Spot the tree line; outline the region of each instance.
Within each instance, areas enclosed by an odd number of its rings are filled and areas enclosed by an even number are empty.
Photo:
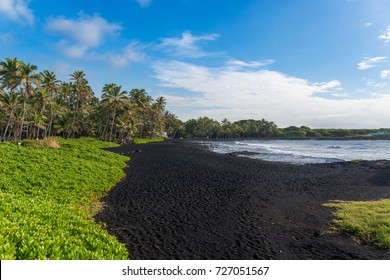
[[[263,119],[259,120],[255,120],[251,119],[232,122],[225,119],[221,122],[215,120],[207,117],[201,117],[197,119],[191,119],[185,122],[176,119],[172,119],[169,124],[169,128],[166,128],[167,133],[175,137],[192,138],[202,138],[226,140],[227,139],[262,139],[266,138],[281,139],[351,139],[355,138],[376,139],[390,139],[390,129],[386,128],[374,129],[337,129],[333,128],[313,129],[307,126],[291,126],[284,128],[279,128],[274,122]]]
[[[114,83],[106,83],[101,92],[101,99],[97,98],[89,83],[83,70],[77,70],[70,74],[68,81],[58,80],[53,72],[46,70],[38,73],[37,66],[17,59],[6,58],[0,64],[0,136],[2,141],[13,140],[46,138],[51,136],[74,137],[88,136],[104,140],[120,142],[138,137],[143,138],[158,136],[165,130],[165,116],[172,119],[177,119],[176,116],[165,110],[166,102],[164,97],[159,97],[154,100],[144,89],[133,89],[127,92],[121,86]]]
[[[162,97],[153,98],[143,89],[123,90],[121,86],[114,83],[106,83],[102,89],[100,99],[96,97],[83,70],[77,70],[70,74],[68,81],[58,80],[53,72],[46,70],[38,73],[37,66],[17,59],[5,58],[0,64],[0,141],[47,138],[51,136],[74,137],[95,137],[102,140],[118,142],[126,142],[136,138],[148,138],[165,135],[171,138],[209,138],[213,139],[260,138],[278,138],[301,139],[371,137],[390,138],[390,129],[312,129],[306,126],[292,126],[285,128],[278,128],[274,122],[263,119],[259,120],[243,120],[232,122],[226,119],[220,122],[208,117],[202,117],[184,122],[172,113],[166,110],[166,100]]]
[[[221,122],[215,120],[207,117],[203,117],[196,119],[191,119],[182,124],[178,132],[181,137],[193,138],[193,137],[221,139],[251,138],[258,138],[271,137],[276,135],[278,129],[276,124],[265,119],[259,120],[243,120],[232,122],[226,119]]]

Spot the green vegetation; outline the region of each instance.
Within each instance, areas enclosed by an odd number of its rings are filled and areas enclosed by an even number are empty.
[[[343,139],[366,138],[377,138],[390,139],[390,129],[312,129],[306,126],[296,127],[298,126],[292,126],[285,128],[279,128],[277,133],[275,136],[279,138],[300,139]]]
[[[355,159],[353,160],[349,161],[352,163],[358,163],[364,161],[363,159]]]
[[[107,141],[122,142],[131,140],[135,137],[144,138],[150,138],[161,135],[166,126],[171,131],[170,126],[165,123],[165,115],[175,122],[176,116],[165,110],[166,100],[162,97],[157,97],[154,101],[144,89],[133,89],[128,92],[122,89],[120,85],[112,83],[105,84],[102,90],[101,101],[96,97],[90,86],[83,70],[77,70],[70,74],[68,81],[59,81],[53,72],[46,70],[38,73],[37,66],[15,59],[6,58],[0,62],[0,137],[2,141],[45,138],[53,136],[60,136],[65,138],[92,137]]]
[[[217,139],[232,139],[245,138],[249,139],[254,138],[258,139],[265,138],[288,139],[348,139],[361,138],[368,139],[372,138],[381,139],[390,139],[390,129],[312,129],[306,126],[296,127],[298,126],[292,126],[285,128],[278,128],[276,124],[265,119],[259,120],[243,120],[232,122],[225,119],[220,123],[207,117],[203,117],[196,119],[191,119],[184,123],[180,123],[180,121],[171,120],[168,127],[176,129],[171,131],[167,128],[165,129],[169,135],[174,135],[177,137],[199,137]]]
[[[217,121],[206,117],[195,119],[191,119],[184,123],[185,131],[185,137],[204,137],[218,139],[247,138],[255,138],[272,137],[277,134],[277,126],[272,122],[267,121],[263,119],[261,120],[242,120],[234,122],[233,123],[225,119],[220,123]]]
[[[154,142],[163,142],[165,139],[162,137],[155,137],[153,138],[135,138],[133,141],[134,144],[142,144]]]
[[[328,207],[332,207],[337,209],[335,215],[338,219],[334,220],[334,229],[357,237],[365,243],[371,245],[375,245],[384,249],[390,249],[390,199],[385,200],[362,202],[348,202],[338,201],[324,205]]]
[[[93,207],[102,195],[118,182],[124,174],[122,170],[130,158],[105,151],[100,148],[117,146],[115,144],[84,138],[82,139],[50,139],[46,141],[29,140],[23,141],[22,145],[0,144],[0,259],[125,259],[129,256],[124,245],[120,243],[103,229],[103,225],[96,224],[91,214],[88,210]]]

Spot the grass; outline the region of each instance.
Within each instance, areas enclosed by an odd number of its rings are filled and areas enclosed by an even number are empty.
[[[154,142],[163,142],[165,139],[162,137],[155,137],[153,138],[135,138],[133,141],[134,144],[142,144]]]
[[[336,208],[335,216],[338,218],[333,223],[334,230],[346,233],[357,237],[366,244],[389,250],[390,248],[390,198],[378,201],[354,202],[337,201],[325,204],[324,206]]]
[[[100,197],[125,175],[122,170],[129,158],[102,150],[100,148],[116,146],[114,144],[91,139],[60,139],[56,140],[52,139],[46,143],[42,141],[23,141],[22,145],[0,144],[0,259],[126,259],[128,254],[124,245],[120,243],[104,229],[104,225],[96,223],[88,209],[97,204]]]
[[[354,163],[359,163],[365,160],[361,159],[354,159],[349,162]]]

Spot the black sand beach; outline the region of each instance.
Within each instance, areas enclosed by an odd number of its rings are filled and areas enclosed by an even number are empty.
[[[303,166],[259,161],[241,157],[222,155],[203,150],[198,146],[185,142],[168,142],[140,145],[128,145],[110,150],[132,156],[126,171],[126,178],[110,191],[105,200],[107,207],[96,216],[97,221],[106,222],[108,231],[126,245],[131,259],[390,259],[390,252],[359,244],[352,237],[342,234],[328,233],[333,210],[321,205],[331,200],[364,200],[390,198],[390,163],[386,161],[380,162],[371,162],[307,165]]]

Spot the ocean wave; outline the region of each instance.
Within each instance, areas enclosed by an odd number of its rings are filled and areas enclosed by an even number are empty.
[[[360,159],[369,160],[386,159],[390,160],[390,141],[350,140],[352,141],[322,140],[303,140],[299,141],[289,140],[246,140],[242,141],[220,142],[213,142],[211,149],[215,152],[224,154],[231,153],[238,153],[246,151],[249,157],[264,160],[306,164],[307,163],[321,163],[341,161],[347,161],[359,158]]]

